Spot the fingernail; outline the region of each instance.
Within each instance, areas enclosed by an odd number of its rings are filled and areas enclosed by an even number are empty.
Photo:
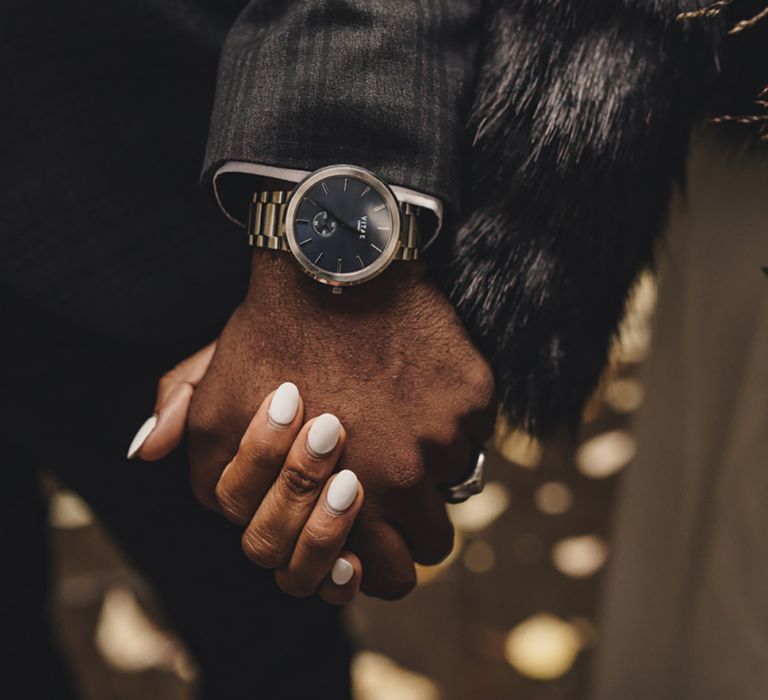
[[[157,424],[157,416],[153,415],[142,424],[131,442],[127,454],[127,459],[133,459],[137,454],[148,437],[153,431]]]
[[[307,445],[310,451],[319,456],[325,455],[333,450],[337,444],[340,436],[341,425],[337,417],[332,414],[324,413],[314,420],[307,436]]]
[[[354,569],[351,563],[344,558],[338,557],[332,567],[331,578],[334,584],[342,586],[348,583],[351,579],[354,573]]]
[[[275,392],[269,406],[268,413],[269,419],[274,423],[280,426],[286,426],[292,423],[297,413],[299,402],[299,391],[295,384],[290,382],[286,382],[281,384]]]
[[[329,510],[336,514],[344,513],[353,503],[358,493],[358,480],[355,474],[351,470],[345,469],[334,476],[328,489],[326,497],[326,504]]]

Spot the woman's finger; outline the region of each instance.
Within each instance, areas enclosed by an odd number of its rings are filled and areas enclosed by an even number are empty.
[[[137,457],[146,461],[155,461],[164,457],[177,447],[183,436],[190,403],[195,388],[206,372],[215,351],[216,345],[214,341],[179,364],[164,375],[159,381],[155,406],[153,414],[141,427],[133,439],[128,450],[127,459],[133,459]]]
[[[348,551],[343,551],[336,560],[329,575],[323,581],[318,591],[318,596],[325,601],[334,605],[345,605],[351,602],[360,590],[362,575],[362,564],[356,555]]]
[[[237,453],[221,474],[215,492],[218,503],[226,517],[237,524],[245,525],[250,521],[277,476],[296,437],[300,430],[303,419],[303,403],[297,387],[293,383],[285,382],[267,396],[257,411],[241,440]]]
[[[337,464],[345,439],[345,432],[339,420],[333,414],[323,414],[305,424],[290,450],[284,464],[244,533],[242,539],[242,547],[247,557],[256,564],[265,568],[280,568],[287,564],[300,534],[316,503],[325,483]]]
[[[331,573],[363,501],[363,489],[354,473],[347,469],[331,477],[303,528],[287,565],[276,571],[276,581],[284,592],[297,597],[304,597],[315,593],[324,579]],[[344,568],[343,561],[338,567]]]

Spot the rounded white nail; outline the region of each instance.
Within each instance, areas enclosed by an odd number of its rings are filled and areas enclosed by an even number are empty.
[[[286,426],[292,423],[296,415],[299,404],[299,391],[295,384],[291,382],[285,382],[280,385],[273,395],[268,411],[269,419],[274,423],[281,426]]]
[[[127,459],[133,459],[137,454],[148,437],[153,431],[156,428],[158,419],[157,416],[153,415],[142,424],[130,444],[127,454]]]
[[[326,505],[331,512],[338,514],[345,512],[354,502],[358,492],[358,480],[355,474],[351,470],[345,469],[335,475],[331,482],[326,495]]]
[[[354,568],[350,562],[343,558],[339,557],[335,562],[332,568],[331,574],[331,578],[334,584],[342,586],[348,583],[351,579],[354,573]]]
[[[341,425],[337,417],[332,414],[324,413],[314,420],[307,436],[307,445],[310,451],[319,456],[325,455],[333,450],[337,445],[340,435]]]

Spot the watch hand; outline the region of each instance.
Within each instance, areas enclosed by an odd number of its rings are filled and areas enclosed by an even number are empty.
[[[303,198],[308,202],[318,207],[322,211],[334,219],[339,226],[346,229],[351,232],[358,234],[359,232],[357,228],[348,224],[339,216],[328,207],[318,203],[308,197]]]
[[[324,209],[326,213],[332,217],[340,227],[345,229],[356,234],[359,233],[356,227],[353,227],[346,223],[342,218],[338,216],[332,211],[326,207]]]

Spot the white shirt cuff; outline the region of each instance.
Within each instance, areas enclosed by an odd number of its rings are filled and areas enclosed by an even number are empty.
[[[240,161],[227,161],[213,175],[213,187],[216,200],[223,213],[233,222],[241,226],[246,227],[248,200],[243,198],[244,188],[242,182],[235,187],[225,187],[225,182],[234,178],[240,179],[244,176],[253,176],[297,183],[304,179],[311,171],[298,170]],[[435,240],[440,231],[443,221],[443,203],[434,197],[401,186],[390,186],[398,199],[431,212],[434,216],[436,222],[431,237],[420,247],[423,251]]]

